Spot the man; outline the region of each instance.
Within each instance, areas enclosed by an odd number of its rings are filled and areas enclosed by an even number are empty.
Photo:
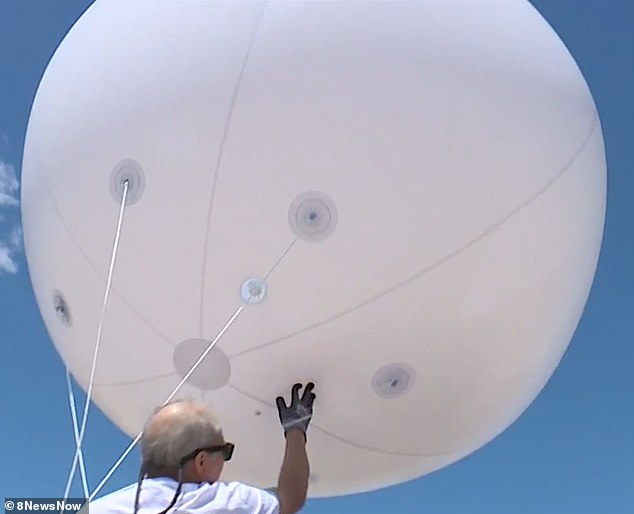
[[[168,513],[209,514],[293,514],[299,511],[305,503],[308,484],[309,465],[306,450],[306,432],[311,419],[315,396],[313,383],[307,383],[301,399],[298,394],[303,385],[297,383],[292,387],[290,407],[281,396],[275,400],[286,441],[285,453],[279,475],[277,488],[271,492],[259,489],[237,482],[226,483],[219,481],[224,463],[231,458],[234,446],[224,440],[222,429],[207,407],[195,401],[176,401],[158,409],[147,421],[140,443],[142,460],[138,483],[117,491],[92,502],[89,508],[90,514],[164,514]]]

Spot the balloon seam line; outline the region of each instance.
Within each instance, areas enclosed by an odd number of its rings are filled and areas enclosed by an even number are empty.
[[[230,358],[236,358],[262,349],[330,323],[372,303],[436,269],[440,266],[472,247],[502,226],[511,218],[524,209],[548,190],[554,184],[564,176],[588,144],[597,127],[598,119],[595,115],[592,126],[578,149],[569,160],[558,172],[539,189],[509,212],[478,235],[469,241],[408,278],[355,305],[325,319],[321,320],[301,329],[228,356]]]
[[[200,285],[199,308],[199,337],[203,338],[203,322],[205,298],[205,282],[207,270],[207,260],[210,236],[210,230],[217,183],[224,154],[224,150],[228,136],[228,133],[242,83],[243,79],[254,45],[268,2],[266,2],[251,36],[231,98],[227,115],[220,137],[218,149],[218,155],[216,160],[210,200],[208,209],[203,247],[203,254]]]
[[[445,457],[457,453],[454,451],[439,453],[406,453],[386,450],[354,442],[327,430],[312,422],[311,426],[314,430],[322,433],[350,446],[360,449],[383,455],[402,457],[409,457],[413,458],[424,457]],[[275,405],[259,398],[239,388],[235,384],[228,383],[227,386],[234,390],[234,391],[268,407],[275,409]]]
[[[164,373],[141,379],[135,380],[128,380],[116,382],[102,383],[95,383],[96,387],[108,388],[109,387],[118,387],[146,383],[154,380],[171,377],[176,374],[173,370],[172,372]]]
[[[91,269],[99,276],[100,272],[81,246],[77,241],[66,220],[62,214],[56,202],[45,174],[43,172],[42,177],[43,184],[48,194],[52,206],[60,221],[62,226],[67,233],[72,243]],[[112,296],[116,296],[121,302],[129,308],[131,312],[149,328],[158,334],[167,345],[173,350],[174,346],[167,336],[161,332],[154,326],[141,314],[124,298],[119,295],[113,290],[111,293]]]

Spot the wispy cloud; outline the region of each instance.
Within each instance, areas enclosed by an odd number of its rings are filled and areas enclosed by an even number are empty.
[[[13,166],[7,163],[0,161],[0,206],[16,206],[18,202],[15,196],[19,186]]]
[[[7,236],[0,238],[0,273],[8,273],[13,274],[17,273],[18,267],[16,261],[16,256],[21,247],[22,237],[22,231],[18,224],[12,223]],[[18,206],[19,202],[17,196],[19,185],[14,169],[12,165],[0,160],[0,208],[2,211],[12,209]],[[0,212],[0,225],[5,225],[12,220],[9,220]],[[1,234],[6,232],[2,229]]]
[[[13,274],[17,273],[18,269],[17,265],[14,259],[12,249],[2,243],[0,243],[0,273],[4,273],[2,272]]]

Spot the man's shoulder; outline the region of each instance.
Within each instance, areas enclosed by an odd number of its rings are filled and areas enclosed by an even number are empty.
[[[221,508],[223,512],[234,512],[238,514],[279,514],[279,502],[275,494],[269,491],[252,486],[243,482],[233,481],[231,482],[217,482],[213,484],[206,484],[193,488],[183,488],[179,503],[180,510],[194,514],[207,514]],[[109,494],[90,503],[90,514],[116,514],[131,513],[136,493],[136,483]],[[145,483],[141,490],[141,507],[138,514],[154,514],[161,511],[171,501],[174,491],[171,487],[162,492],[160,484],[151,484]]]
[[[190,502],[185,495],[183,501],[184,511],[195,512],[197,508],[201,508],[200,514],[208,514],[209,510],[205,506],[213,506],[225,512],[240,514],[279,514],[279,503],[277,496],[268,491],[237,481],[219,482],[206,485],[196,490]]]
[[[279,501],[273,491],[263,489],[238,481],[224,482],[219,484],[218,494],[227,495],[228,500],[232,498],[246,505],[254,507],[258,507],[261,509],[254,511],[263,514],[277,514],[279,511]]]
[[[104,514],[121,511],[128,509],[131,502],[133,503],[136,492],[136,484],[132,484],[112,492],[99,498],[93,500],[89,502],[89,509],[85,514]],[[84,514],[81,510],[78,514]]]

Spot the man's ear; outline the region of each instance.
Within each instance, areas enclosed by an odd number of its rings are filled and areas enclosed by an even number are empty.
[[[201,451],[197,454],[193,460],[193,464],[195,468],[202,468],[204,459],[205,459],[206,453]]]

